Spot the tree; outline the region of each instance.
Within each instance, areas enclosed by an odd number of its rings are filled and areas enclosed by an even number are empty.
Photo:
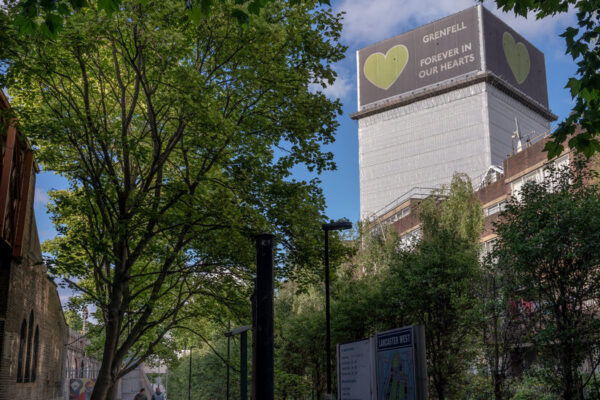
[[[401,250],[392,266],[387,284],[391,287],[388,301],[396,305],[406,324],[421,324],[425,325],[428,369],[433,394],[439,399],[460,398],[464,375],[474,354],[473,350],[479,315],[475,286],[480,275],[479,264],[479,234],[483,226],[481,206],[474,193],[468,178],[456,174],[447,190],[437,191],[418,206],[423,238],[412,248]]]
[[[509,202],[496,227],[498,241],[493,254],[501,270],[509,301],[513,304],[513,314],[525,319],[529,340],[535,344],[551,371],[549,378],[557,393],[564,399],[580,399],[589,379],[583,380],[579,369],[587,358],[597,353],[600,342],[600,321],[597,310],[600,299],[600,250],[597,245],[600,234],[600,194],[596,185],[588,185],[591,172],[587,171],[583,163],[579,162],[570,170],[557,171],[550,167],[546,172],[546,178],[541,182],[530,182],[523,187],[519,199],[515,197]],[[598,358],[589,360],[594,373],[598,363]]]
[[[74,331],[81,332],[83,328],[83,320],[77,311],[78,310],[70,309],[66,309],[68,310],[64,310],[64,314],[66,322],[69,327],[70,328],[74,330]]]
[[[109,15],[119,10],[123,0],[99,0],[95,1],[77,0],[48,1],[42,0],[8,0],[7,3],[18,6],[19,12],[15,19],[15,23],[21,32],[26,33],[37,31],[45,35],[52,36],[61,30],[66,20],[73,14],[92,6],[98,11],[103,10]],[[258,15],[262,9],[275,0],[235,0],[235,7],[230,10],[230,16],[235,19],[241,24],[247,24],[251,18]],[[226,0],[186,0],[181,2],[181,7],[186,9],[190,18],[197,23],[210,14],[219,5],[228,1]],[[319,4],[330,5],[329,0],[321,0]]]
[[[307,398],[309,394],[315,393],[317,398],[321,398],[326,389],[325,321],[324,307],[325,303],[322,284],[301,292],[297,292],[297,285],[291,282],[280,285],[275,304],[275,377],[276,397],[281,399],[292,398]]]
[[[513,362],[514,352],[525,341],[525,332],[522,320],[514,315],[510,310],[505,293],[501,269],[497,267],[497,260],[490,254],[482,256],[482,271],[481,278],[478,284],[478,297],[481,307],[481,345],[486,365],[486,369],[489,373],[494,399],[501,400],[509,396],[509,380],[517,375],[520,366]]]
[[[570,89],[571,95],[575,102],[572,112],[565,120],[561,122],[545,146],[549,159],[561,154],[564,149],[563,143],[568,140],[568,147],[582,153],[588,158],[600,150],[600,143],[597,138],[600,133],[600,76],[598,72],[600,68],[600,17],[598,10],[600,6],[600,0],[557,0],[553,1],[537,0],[496,0],[496,4],[504,11],[513,11],[517,15],[527,17],[529,12],[533,12],[539,20],[559,13],[565,13],[576,8],[577,27],[568,27],[562,35],[566,43],[566,53],[570,55],[577,64],[577,75],[569,79],[566,88]],[[582,128],[576,132],[577,126]]]
[[[267,5],[250,25],[241,26],[228,18],[236,4],[222,2],[198,26],[176,1],[124,1],[112,15],[89,7],[72,14],[54,38],[32,32],[25,36],[15,27],[8,27],[7,70],[4,80],[18,111],[21,131],[31,138],[43,167],[67,177],[71,189],[53,192],[51,211],[60,236],[45,245],[54,272],[64,276],[100,313],[105,335],[102,363],[92,400],[112,399],[116,381],[148,357],[175,343],[167,333],[193,316],[207,316],[214,301],[229,306],[250,294],[253,270],[252,233],[266,231],[277,232],[281,246],[277,261],[297,266],[318,265],[321,213],[325,204],[317,181],[297,182],[289,179],[291,167],[301,163],[318,172],[334,167],[331,154],[321,151],[321,145],[333,142],[341,104],[309,89],[310,82],[325,85],[336,77],[329,65],[342,57],[344,49],[339,43],[340,17],[312,2],[296,5],[280,2]]]

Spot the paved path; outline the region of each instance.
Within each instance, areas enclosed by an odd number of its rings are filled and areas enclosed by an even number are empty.
[[[142,364],[121,379],[117,395],[117,400],[132,400],[143,386],[149,400],[152,394],[152,386],[147,378],[144,365]]]

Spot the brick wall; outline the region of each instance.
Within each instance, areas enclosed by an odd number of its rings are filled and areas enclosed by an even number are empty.
[[[63,388],[65,345],[67,329],[56,286],[48,277],[45,268],[41,263],[42,259],[33,209],[33,199],[35,180],[31,178],[23,244],[23,256],[18,259],[11,257],[12,250],[4,246],[0,251],[0,325],[5,324],[0,334],[1,338],[0,355],[0,400],[63,400],[66,395]],[[17,383],[21,323],[26,320],[28,325],[32,311],[33,315],[32,333],[39,329],[39,341],[35,381]],[[32,354],[35,346],[32,338]]]

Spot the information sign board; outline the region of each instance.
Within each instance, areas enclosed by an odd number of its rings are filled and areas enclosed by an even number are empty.
[[[410,326],[379,333],[369,339],[337,345],[337,358],[338,400],[424,400],[428,398],[428,382],[427,377],[424,326]]]
[[[372,383],[374,370],[373,367],[373,343],[372,339],[366,339],[360,341],[342,344],[338,344],[337,348],[338,390],[338,399],[343,400],[372,400],[374,392]]]

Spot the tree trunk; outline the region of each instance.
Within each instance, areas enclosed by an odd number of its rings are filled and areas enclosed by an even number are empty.
[[[577,397],[576,381],[574,371],[572,364],[572,360],[571,353],[568,349],[564,349],[560,358],[561,361],[563,386],[562,395],[565,400],[575,400]]]
[[[115,395],[118,370],[121,360],[116,360],[115,357],[119,341],[119,334],[121,325],[121,321],[118,310],[118,305],[113,305],[110,310],[106,325],[106,336],[103,353],[102,361],[97,380],[90,400],[113,400]]]
[[[116,390],[117,385],[114,379],[110,370],[108,372],[104,367],[104,363],[100,370],[98,376],[94,389],[92,393],[91,400],[112,400],[115,398]]]

